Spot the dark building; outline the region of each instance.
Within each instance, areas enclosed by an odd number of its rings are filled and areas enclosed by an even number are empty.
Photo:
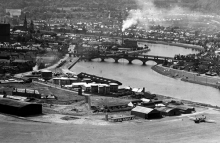
[[[123,46],[125,48],[138,48],[137,41],[125,39],[123,42],[124,43]]]
[[[131,110],[131,115],[134,115],[138,117],[146,119],[150,119],[161,118],[161,115],[159,111],[151,108],[141,107],[142,106],[137,106]]]
[[[161,115],[168,116],[177,116],[181,114],[180,110],[176,108],[164,107],[159,107],[155,109],[157,110],[162,113],[161,114]]]
[[[195,108],[194,107],[190,107],[185,105],[177,105],[169,104],[168,107],[175,108],[179,110],[182,114],[189,114],[195,111]]]
[[[1,30],[0,35],[0,42],[10,42],[10,24],[0,24],[0,32]]]
[[[44,80],[48,80],[52,79],[52,71],[46,70],[42,70],[41,72],[41,76]]]
[[[42,105],[40,104],[36,104],[14,100],[3,98],[5,99],[0,99],[0,112],[8,114],[10,114],[18,116],[29,116],[38,115],[42,114]]]

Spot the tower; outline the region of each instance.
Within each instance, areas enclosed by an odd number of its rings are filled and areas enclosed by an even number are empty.
[[[119,20],[121,25],[120,26],[121,37],[122,35],[121,39],[122,37],[122,44],[121,42],[122,46],[124,43],[124,39],[123,35],[124,37],[123,32],[124,34],[123,27],[123,19],[122,12],[120,12]]]
[[[34,25],[33,20],[31,20],[30,27],[29,28],[30,32],[34,32]]]
[[[23,27],[27,29],[27,23],[26,14],[25,16],[24,23]]]

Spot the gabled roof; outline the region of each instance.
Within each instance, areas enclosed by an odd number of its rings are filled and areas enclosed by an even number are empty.
[[[4,99],[0,99],[0,104],[2,105],[6,105],[15,107],[19,107],[20,108],[31,104],[27,102],[16,101],[18,100],[5,99],[4,97]]]
[[[155,109],[161,112],[166,112],[167,113],[176,108],[164,107],[159,107]]]
[[[168,107],[175,108],[182,110],[194,110],[194,108],[186,105],[177,105],[169,104]]]
[[[154,110],[155,109],[149,108],[138,106],[137,106],[130,111],[134,111],[143,113],[148,114]]]

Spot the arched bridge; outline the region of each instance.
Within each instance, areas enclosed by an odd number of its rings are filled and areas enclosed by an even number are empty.
[[[82,54],[78,54],[74,53],[73,56],[80,57],[82,58],[80,59],[86,59],[90,61],[93,59],[97,59],[97,58],[101,59],[101,61],[105,62],[105,59],[109,59],[111,58],[115,60],[115,63],[118,63],[119,59],[124,59],[128,60],[129,64],[132,64],[133,59],[134,60],[138,60],[142,61],[143,65],[145,65],[147,61],[154,61],[158,64],[163,64],[164,62],[173,63],[174,59],[175,58],[169,57],[158,56],[148,55],[135,55],[119,54],[114,54],[116,55],[112,54],[111,55],[105,54],[94,55]]]

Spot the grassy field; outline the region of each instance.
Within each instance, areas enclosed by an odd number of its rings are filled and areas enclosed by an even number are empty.
[[[48,87],[43,85],[33,83],[21,84],[13,83],[15,84],[12,83],[8,84],[0,84],[0,93],[4,91],[9,95],[13,94],[12,93],[13,88],[22,88],[33,89],[38,90],[40,94],[48,95],[52,94],[58,97],[58,101],[69,101],[76,100],[81,101],[79,100],[84,100],[84,97],[76,95],[78,94],[76,93],[74,93],[62,90],[57,89],[52,87]]]
[[[220,129],[218,125],[220,122],[220,116],[219,111],[213,111],[209,111],[205,115],[209,118],[216,120],[216,124],[210,123],[204,123],[196,124],[187,117],[188,115],[183,116],[179,117],[169,117],[159,120],[138,120],[134,121],[103,125],[79,124],[67,123],[69,124],[61,123],[53,123],[49,124],[45,123],[40,123],[24,121],[10,117],[0,115],[0,139],[2,143],[9,142],[24,143],[28,142],[38,143],[42,142],[65,143],[69,142],[74,143],[104,143],[139,143],[143,142],[156,143],[210,143],[218,143],[220,139],[219,133]],[[90,122],[90,120],[88,119],[85,121]]]

